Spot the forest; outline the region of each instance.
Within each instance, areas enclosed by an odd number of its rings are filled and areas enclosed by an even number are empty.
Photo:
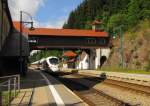
[[[68,20],[64,25],[63,28],[80,29],[91,29],[91,23],[95,20],[103,21],[102,22],[101,27],[100,25],[101,30],[110,31],[114,28],[119,26],[121,25],[125,26],[122,28],[125,30],[127,30],[133,27],[138,24],[141,20],[150,19],[150,0],[84,0],[77,8],[70,13]]]

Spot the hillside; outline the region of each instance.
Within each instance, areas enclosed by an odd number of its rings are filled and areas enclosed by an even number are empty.
[[[103,22],[99,27],[99,29],[103,30],[108,31],[111,35],[114,29],[119,26],[123,26],[122,29],[124,33],[124,59],[126,68],[132,69],[136,69],[140,70],[143,69],[150,70],[150,47],[149,49],[150,41],[150,0],[84,0],[75,10],[71,12],[67,22],[64,24],[63,28],[82,29],[91,29],[91,23],[95,20],[99,20]],[[119,51],[120,45],[120,39],[118,38],[115,40],[113,40],[114,46],[112,49],[110,57],[105,65],[110,66],[116,66],[116,67],[120,66],[120,55]]]
[[[136,27],[132,28],[132,31],[128,31],[124,33],[124,63],[125,67],[129,69],[146,70],[150,70],[150,20],[147,20],[143,21],[139,24]],[[109,59],[105,65],[106,66],[118,67],[120,64],[120,40],[118,37],[115,41],[114,39],[114,47],[112,49],[111,54]]]
[[[108,31],[112,31],[113,28],[122,25],[124,25],[124,30],[129,30],[127,29],[131,28],[136,25],[142,20],[146,19],[150,19],[150,0],[84,0],[77,8],[70,13],[68,20],[64,25],[63,27],[65,28],[82,29],[91,29],[91,24],[93,21],[94,20],[100,20],[103,22],[100,28]]]

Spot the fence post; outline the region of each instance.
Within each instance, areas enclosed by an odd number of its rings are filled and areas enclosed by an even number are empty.
[[[0,86],[0,106],[2,106],[2,92],[1,83]]]
[[[8,82],[8,106],[10,106],[11,96],[11,79],[9,79]]]
[[[18,75],[18,92],[20,92],[20,75]]]
[[[16,76],[14,79],[14,97],[16,97]]]

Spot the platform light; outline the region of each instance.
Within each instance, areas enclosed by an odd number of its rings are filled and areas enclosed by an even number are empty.
[[[29,24],[32,26],[28,29],[30,30],[34,30],[33,24],[33,20],[30,14],[24,11],[20,11],[20,69],[21,75],[25,76],[26,72],[23,71],[23,63],[24,59],[23,61],[22,50],[22,40],[23,28],[23,24]],[[30,16],[31,21],[30,22],[28,21],[23,21],[23,14],[26,14],[29,18]]]

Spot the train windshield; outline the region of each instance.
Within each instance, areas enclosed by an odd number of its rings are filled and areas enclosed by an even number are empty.
[[[56,58],[53,58],[49,59],[50,64],[58,64],[58,59]]]

